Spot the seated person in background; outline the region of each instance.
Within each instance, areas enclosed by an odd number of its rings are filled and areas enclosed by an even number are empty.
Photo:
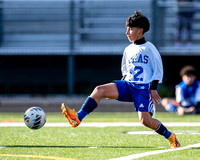
[[[180,76],[182,77],[182,82],[176,86],[176,100],[168,98],[164,98],[162,101],[162,105],[167,111],[172,112],[177,112],[177,114],[181,116],[185,114],[183,113],[190,113],[194,114],[196,113],[200,113],[200,83],[197,78],[197,70],[192,66],[188,65],[188,66],[183,67],[180,72]]]

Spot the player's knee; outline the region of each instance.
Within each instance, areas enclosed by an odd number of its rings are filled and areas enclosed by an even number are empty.
[[[101,96],[103,96],[104,92],[103,86],[102,85],[98,85],[100,86],[95,87],[94,92],[97,94]]]

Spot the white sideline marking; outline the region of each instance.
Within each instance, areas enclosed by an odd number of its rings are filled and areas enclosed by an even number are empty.
[[[79,127],[117,127],[122,126],[126,127],[143,126],[140,122],[82,122]],[[200,126],[200,122],[164,122],[163,124],[168,127],[187,126]],[[0,127],[25,127],[25,123],[21,122],[0,122]],[[66,123],[46,123],[44,127],[71,127],[68,122],[64,122]]]
[[[197,147],[200,147],[200,143],[197,144],[189,145],[184,147],[180,147],[175,149],[173,149],[159,150],[146,152],[142,153],[135,154],[123,157],[111,159],[108,160],[130,160],[139,158],[148,156],[153,155],[159,154],[167,152],[171,152],[181,150],[189,149]]]

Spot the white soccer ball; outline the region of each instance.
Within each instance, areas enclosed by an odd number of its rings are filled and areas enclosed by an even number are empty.
[[[28,109],[24,114],[24,121],[27,127],[31,129],[38,129],[42,127],[43,127],[46,122],[46,115],[44,111],[39,107],[32,107]]]

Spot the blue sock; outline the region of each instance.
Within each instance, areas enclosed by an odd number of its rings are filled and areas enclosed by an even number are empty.
[[[158,127],[155,131],[159,134],[162,135],[167,139],[169,138],[172,133],[169,131],[167,129],[160,121],[160,123]]]
[[[77,112],[79,120],[82,121],[83,118],[89,114],[82,109],[80,109],[78,113]]]
[[[85,119],[85,115],[86,116],[96,108],[98,104],[97,103],[92,97],[88,97],[77,114],[78,114],[78,117],[81,122],[84,117]]]

